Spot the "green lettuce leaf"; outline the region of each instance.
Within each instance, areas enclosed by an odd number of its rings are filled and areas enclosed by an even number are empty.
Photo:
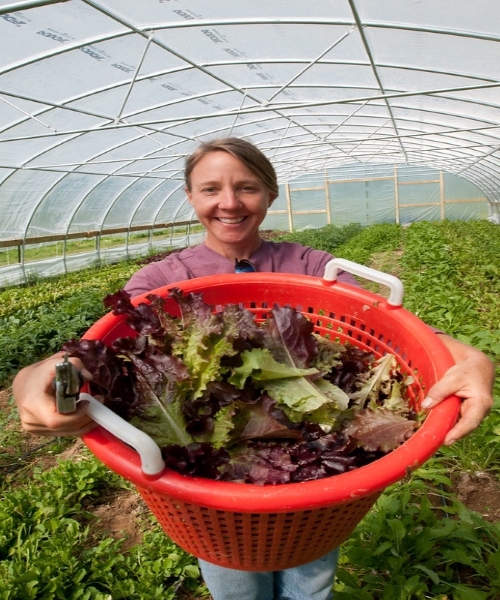
[[[318,372],[316,368],[303,369],[276,362],[268,349],[254,349],[241,353],[242,365],[233,369],[228,381],[241,390],[249,378],[255,386],[266,391],[292,422],[298,423],[306,418],[315,422],[320,422],[329,428],[333,427],[340,412],[347,409],[349,398],[340,388],[321,378],[312,380],[308,376],[315,376]]]
[[[357,392],[351,394],[351,398],[358,410],[369,407],[374,410],[379,406],[380,395],[383,394],[387,397],[390,397],[392,393],[393,375],[397,370],[397,363],[394,355],[387,354],[374,362],[365,377],[364,381]]]
[[[172,290],[171,294],[179,304],[182,313],[183,333],[181,339],[173,342],[173,353],[181,358],[190,373],[190,398],[197,398],[201,396],[210,382],[220,381],[227,372],[227,368],[223,366],[222,361],[240,353],[236,341],[248,343],[255,342],[259,343],[263,337],[263,332],[254,319],[252,313],[233,304],[222,307],[217,313],[212,311],[213,307],[204,303],[200,294],[190,294],[184,297],[179,290]]]
[[[172,444],[177,444],[182,446],[190,444],[195,440],[186,432],[186,424],[182,408],[182,401],[178,399],[173,399],[167,400],[164,398],[156,396],[150,388],[148,392],[143,386],[144,394],[143,398],[144,406],[144,410],[130,419],[131,424],[135,426],[152,437],[157,444],[162,447]]]
[[[237,388],[242,389],[249,378],[257,382],[287,378],[292,377],[300,377],[317,374],[318,372],[316,368],[309,368],[305,369],[287,365],[276,361],[273,356],[270,350],[265,348],[253,348],[255,349],[243,351],[240,355],[242,362],[241,366],[234,367],[228,380],[232,384]]]

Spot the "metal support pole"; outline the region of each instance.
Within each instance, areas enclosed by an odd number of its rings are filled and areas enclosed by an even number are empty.
[[[8,14],[14,12],[22,11],[42,6],[60,3],[66,2],[69,0],[32,0],[30,1],[18,2],[7,5],[0,7],[0,15]]]

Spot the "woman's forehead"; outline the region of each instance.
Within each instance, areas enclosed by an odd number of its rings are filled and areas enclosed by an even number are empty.
[[[221,151],[216,151],[207,154],[200,159],[193,169],[191,175],[191,181],[214,181],[224,179],[239,179],[247,181],[260,181],[260,178],[240,160],[227,152]]]

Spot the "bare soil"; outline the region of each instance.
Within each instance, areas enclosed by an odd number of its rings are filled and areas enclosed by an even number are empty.
[[[463,472],[453,477],[458,500],[460,501],[471,510],[479,514],[486,520],[493,523],[500,521],[500,484],[497,478],[486,472],[479,472],[471,473]]]

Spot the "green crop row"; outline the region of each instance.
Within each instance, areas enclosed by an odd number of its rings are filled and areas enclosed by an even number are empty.
[[[500,524],[487,521],[477,513],[468,509],[449,492],[452,486],[442,459],[433,459],[407,479],[386,490],[375,506],[362,521],[344,546],[341,560],[337,574],[336,600],[420,600],[431,598],[437,600],[494,600],[500,597]]]
[[[57,351],[67,340],[80,337],[105,311],[103,300],[106,295],[119,290],[139,267],[132,261],[100,268],[86,269],[82,271],[48,279],[40,279],[29,285],[17,286],[0,290],[0,385],[6,385],[12,376],[21,368]]]

